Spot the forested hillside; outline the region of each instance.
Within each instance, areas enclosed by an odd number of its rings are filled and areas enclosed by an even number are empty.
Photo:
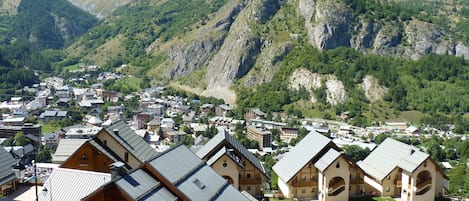
[[[64,57],[61,51],[62,48],[72,43],[78,37],[84,33],[97,22],[96,18],[82,10],[78,9],[66,0],[22,0],[17,7],[12,7],[7,10],[3,9],[0,18],[0,53],[2,60],[0,63],[1,74],[0,79],[0,93],[3,97],[8,98],[8,94],[13,94],[15,90],[27,85],[39,82],[37,76],[31,71],[38,70],[41,72],[52,73],[53,71],[51,63],[61,61]],[[8,0],[1,2],[7,4]]]

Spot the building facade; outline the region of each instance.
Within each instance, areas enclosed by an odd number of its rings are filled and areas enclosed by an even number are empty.
[[[349,160],[331,140],[323,135],[313,131],[304,138],[277,163],[273,166],[273,170],[279,176],[278,181],[279,189],[285,198],[311,199],[315,199],[323,201],[340,201],[347,200],[351,197],[357,197],[361,196],[364,188],[363,176],[363,172],[353,161]]]

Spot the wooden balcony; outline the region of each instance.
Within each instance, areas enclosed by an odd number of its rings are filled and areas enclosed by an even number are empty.
[[[395,180],[394,185],[395,183],[396,187],[402,187],[402,181],[400,180]]]
[[[341,193],[341,192],[345,190],[345,183],[341,182],[338,183],[334,185],[329,187],[328,190],[328,195],[331,196],[335,196]]]
[[[417,185],[417,191],[419,191],[423,189],[429,185],[431,185],[432,179],[430,178],[426,179],[425,181],[421,182],[418,184]]]
[[[256,179],[252,178],[254,179],[240,179],[239,181],[239,185],[260,185],[262,184],[262,180],[260,178]]]
[[[350,180],[350,185],[364,184],[364,180],[362,179],[353,179],[355,180]]]
[[[295,181],[290,184],[294,187],[309,187],[318,186],[318,182],[316,181],[296,181],[295,183]]]

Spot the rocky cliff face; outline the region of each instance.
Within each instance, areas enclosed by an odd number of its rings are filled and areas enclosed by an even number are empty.
[[[211,73],[207,75],[207,88],[210,89],[223,88],[231,85],[235,79],[239,78],[247,73],[255,63],[256,54],[259,54],[261,45],[261,39],[254,32],[250,26],[250,23],[264,23],[278,8],[278,4],[277,0],[254,0],[250,1],[246,1],[247,7],[239,13],[239,15],[233,23],[230,29],[229,33],[219,51],[214,55],[213,59],[209,62],[207,71]]]
[[[303,87],[310,95],[310,99],[313,103],[317,102],[317,98],[312,91],[320,89],[324,84],[327,96],[326,101],[331,104],[334,105],[345,102],[347,100],[348,96],[343,84],[335,75],[322,75],[315,73],[303,68],[299,68],[294,71],[291,75],[289,79],[289,88],[293,90],[299,90]],[[364,94],[370,102],[378,101],[383,99],[388,90],[387,88],[380,85],[379,84],[377,79],[370,75],[366,75],[363,80],[363,82],[357,87],[363,90]]]
[[[371,53],[381,55],[402,56],[414,59],[418,59],[422,56],[430,53],[468,56],[468,46],[460,42],[454,41],[445,31],[433,24],[416,20],[404,21],[392,21],[386,22],[382,21],[368,20],[352,15],[352,11],[343,1],[327,0],[299,0],[299,14],[303,16],[305,20],[305,28],[308,32],[309,43],[319,49],[331,49],[341,46],[351,47],[366,53]]]
[[[381,100],[383,100],[384,96],[387,92],[388,90],[386,87],[382,86],[380,86],[377,79],[370,75],[368,75],[363,78],[363,81],[359,86],[364,92],[365,95],[370,102],[375,102]]]
[[[306,69],[300,68],[294,71],[290,77],[290,81],[289,88],[294,90],[298,90],[303,86],[310,94],[310,100],[313,102],[317,102],[317,97],[314,96],[313,91],[318,89],[324,85],[325,87],[327,98],[326,96],[326,101],[332,105],[337,105],[338,103],[342,103],[346,101],[348,97],[347,93],[342,82],[334,75],[322,75],[314,73]]]
[[[208,64],[210,56],[220,48],[234,20],[234,16],[238,15],[241,10],[247,5],[241,1],[230,1],[223,9],[218,12],[214,22],[210,23],[206,26],[198,30],[191,36],[194,40],[190,40],[176,44],[170,47],[167,53],[168,57],[168,65],[165,77],[172,79],[178,78],[189,74],[199,68],[200,66]]]
[[[353,19],[350,8],[349,10],[343,1],[327,0],[300,0],[299,7],[300,12],[305,19],[305,27],[308,31],[309,42],[315,47],[321,49],[331,49],[340,46],[349,46],[351,37],[349,33],[351,23]]]

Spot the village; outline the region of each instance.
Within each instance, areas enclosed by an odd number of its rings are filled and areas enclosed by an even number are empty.
[[[23,95],[11,97],[9,101],[0,103],[0,140],[2,144],[0,151],[0,192],[3,199],[22,200],[22,196],[33,196],[23,199],[56,200],[242,200],[288,199],[327,200],[359,200],[365,197],[391,197],[396,200],[434,200],[448,195],[449,185],[447,171],[456,164],[444,161],[437,161],[421,147],[395,140],[401,138],[411,142],[434,138],[450,139],[455,137],[466,142],[468,137],[445,130],[415,125],[411,122],[382,122],[377,126],[362,128],[347,124],[347,111],[337,116],[338,121],[312,118],[300,118],[278,113],[273,114],[256,108],[250,108],[241,116],[234,115],[235,106],[211,99],[182,96],[165,86],[151,86],[141,91],[126,94],[106,89],[105,81],[122,79],[126,76],[111,72],[92,73],[100,66],[87,66],[82,72],[68,78],[50,77],[33,86],[23,89]],[[366,150],[368,154],[359,161],[353,160],[343,152],[351,146]],[[29,193],[18,190],[29,185]]]

